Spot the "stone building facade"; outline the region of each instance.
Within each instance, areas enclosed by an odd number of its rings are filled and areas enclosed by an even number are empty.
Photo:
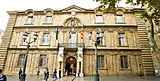
[[[31,9],[24,11],[8,11],[10,18],[5,32],[0,50],[0,68],[3,68],[6,74],[13,75],[17,74],[19,68],[23,68],[23,63],[26,52],[26,44],[23,38],[23,34],[26,33],[28,34],[28,41],[32,41],[34,32],[38,32],[38,38],[36,42],[32,43],[29,52],[27,63],[27,68],[26,73],[29,75],[35,75],[38,68],[39,68],[42,75],[45,68],[47,67],[52,74],[55,68],[63,77],[64,72],[67,71],[71,74],[80,74],[80,76],[96,74],[95,73],[96,62],[95,57],[95,40],[97,40],[98,66],[98,70],[100,75],[137,75],[141,74],[148,75],[154,73],[153,64],[150,48],[147,39],[147,33],[144,21],[140,17],[142,11],[143,13],[143,9],[139,9],[135,8],[131,9],[119,8],[116,11],[116,13],[111,11],[104,12],[100,9],[86,9],[73,5],[66,8],[59,10],[55,10],[48,8],[43,10],[35,11]]]
[[[4,33],[4,31],[3,30],[0,30],[0,45],[2,41],[2,37]]]

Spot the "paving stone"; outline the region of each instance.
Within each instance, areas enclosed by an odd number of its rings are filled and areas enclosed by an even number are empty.
[[[160,77],[152,76],[100,76],[100,81],[160,81]],[[56,79],[56,80],[51,77],[50,77],[48,81],[94,81],[94,77],[93,76],[89,76],[81,78],[76,77],[74,80],[74,76],[69,76],[68,78],[64,77],[59,79]],[[26,81],[44,81],[46,80],[43,80],[43,76],[38,76],[40,77],[34,76],[27,76],[26,79]],[[9,81],[19,81],[18,76],[7,76],[8,80]]]

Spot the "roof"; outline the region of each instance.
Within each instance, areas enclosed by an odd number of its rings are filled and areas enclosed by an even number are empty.
[[[83,8],[76,5],[72,5],[63,9],[56,10],[49,8],[48,8],[41,10],[37,10],[29,9],[21,11],[7,11],[9,15],[10,14],[14,14],[21,13],[25,14],[28,10],[31,10],[36,13],[41,13],[39,12],[45,13],[43,12],[47,10],[51,10],[54,12],[52,13],[59,12],[57,13],[62,12],[62,13],[65,12],[71,12],[73,10],[77,12],[96,12],[94,11],[98,8],[89,9]],[[127,11],[127,10],[130,11],[141,11],[145,9],[141,8],[129,8],[131,9],[127,8],[122,8],[124,9]],[[119,7],[121,8],[123,7]]]

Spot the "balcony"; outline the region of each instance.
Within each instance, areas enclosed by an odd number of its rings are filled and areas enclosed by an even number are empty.
[[[84,43],[60,43],[59,42],[58,47],[63,47],[68,49],[73,48],[84,47]]]

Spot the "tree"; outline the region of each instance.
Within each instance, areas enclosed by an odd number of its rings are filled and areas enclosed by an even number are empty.
[[[149,22],[150,24],[150,31],[151,33],[149,37],[150,44],[154,52],[160,52],[160,47],[159,49],[154,38],[154,26],[158,25],[159,27],[160,25],[160,0],[126,0],[126,4],[130,4],[134,6],[139,5],[142,7],[140,8],[145,8],[147,9],[143,12],[145,13],[142,13],[142,17],[144,20]],[[117,7],[116,8],[116,4],[120,2],[121,1],[123,0],[95,0],[96,2],[100,2],[101,6],[100,4],[99,8],[105,8],[105,11],[110,10],[111,10],[115,11]]]

